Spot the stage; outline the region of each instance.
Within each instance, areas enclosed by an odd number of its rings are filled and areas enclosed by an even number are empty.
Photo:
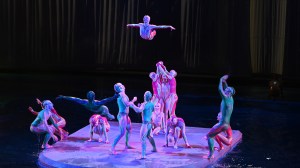
[[[57,142],[53,146],[53,148],[47,149],[41,152],[39,156],[39,165],[42,167],[123,167],[131,168],[129,167],[186,167],[206,167],[215,163],[233,149],[242,139],[241,131],[233,130],[233,144],[229,147],[226,146],[221,152],[215,151],[215,158],[210,160],[203,158],[208,152],[207,142],[204,138],[209,129],[209,128],[186,127],[186,129],[188,140],[193,149],[184,148],[184,143],[183,139],[180,139],[178,145],[178,149],[174,149],[173,146],[167,147],[162,147],[165,142],[164,136],[163,134],[155,135],[154,136],[158,152],[155,153],[151,152],[152,147],[147,139],[147,158],[143,160],[139,160],[138,157],[140,156],[141,146],[139,135],[141,123],[132,123],[132,133],[130,139],[130,145],[136,148],[134,149],[129,149],[125,150],[125,135],[116,146],[117,155],[111,155],[109,149],[111,148],[111,144],[119,132],[118,126],[118,122],[110,122],[111,126],[110,132],[108,134],[110,143],[106,144],[102,142],[98,142],[98,135],[94,135],[94,142],[86,142],[89,138],[89,125],[70,135],[67,140]],[[214,146],[218,146],[216,142]]]

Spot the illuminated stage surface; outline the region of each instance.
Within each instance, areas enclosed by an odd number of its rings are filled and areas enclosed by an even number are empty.
[[[125,136],[120,140],[116,147],[117,155],[111,155],[109,150],[114,139],[119,133],[118,122],[110,122],[111,128],[109,133],[108,133],[110,144],[106,144],[102,142],[97,142],[98,135],[94,134],[94,142],[87,142],[89,135],[89,125],[70,135],[68,139],[63,141],[60,141],[53,145],[53,148],[45,150],[39,154],[39,165],[43,167],[120,167],[124,168],[139,167],[153,167],[157,168],[166,167],[206,167],[215,163],[229,152],[242,140],[242,136],[241,131],[233,130],[233,142],[231,147],[225,146],[221,152],[215,151],[215,158],[210,160],[203,158],[208,152],[207,142],[204,138],[209,129],[210,128],[187,127],[186,130],[189,143],[192,147],[192,149],[184,148],[185,144],[182,138],[180,139],[178,145],[178,149],[174,149],[173,146],[166,148],[167,147],[162,147],[165,142],[164,135],[160,135],[154,136],[158,152],[154,153],[151,152],[152,147],[147,139],[147,150],[146,159],[140,160],[137,158],[140,156],[141,146],[139,135],[141,123],[132,123],[132,133],[129,141],[131,146],[135,147],[135,149],[129,149],[125,150]],[[215,146],[219,146],[215,141]]]

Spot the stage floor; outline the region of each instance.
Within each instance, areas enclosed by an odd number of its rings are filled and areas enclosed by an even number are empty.
[[[154,136],[154,137],[158,152],[154,153],[151,152],[152,148],[148,140],[147,141],[147,152],[146,159],[140,160],[139,159],[141,148],[140,138],[139,137],[140,123],[132,123],[132,133],[129,141],[131,146],[135,147],[135,149],[129,149],[125,150],[125,135],[116,146],[117,155],[111,155],[109,150],[114,139],[119,133],[118,122],[110,122],[111,128],[108,134],[110,143],[108,144],[97,142],[99,135],[94,135],[94,142],[86,142],[89,138],[89,125],[70,135],[67,140],[57,142],[53,146],[53,148],[42,151],[39,156],[39,165],[42,167],[118,167],[126,168],[151,167],[159,168],[164,167],[206,167],[214,164],[234,148],[242,139],[242,132],[233,129],[233,142],[231,146],[225,146],[221,152],[215,151],[215,158],[210,160],[203,158],[208,152],[207,142],[204,138],[209,129],[210,128],[187,127],[186,130],[189,143],[192,147],[192,149],[184,148],[185,144],[182,138],[180,139],[178,145],[178,149],[174,149],[173,146],[169,147],[162,147],[165,142],[164,135],[162,134]],[[214,145],[218,147],[217,143]]]

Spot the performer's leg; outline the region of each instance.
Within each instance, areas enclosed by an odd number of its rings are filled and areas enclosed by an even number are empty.
[[[140,137],[142,149],[141,154],[141,159],[144,159],[146,155],[146,144],[147,130],[147,126],[146,124],[142,124],[140,131]]]
[[[129,140],[131,133],[131,121],[129,117],[130,116],[125,117],[127,118],[126,131],[127,129],[126,134],[126,139],[125,144],[127,149],[133,149],[133,147],[129,145]]]
[[[170,96],[170,100],[169,113],[170,117],[172,115],[175,115],[176,106],[177,104],[178,98],[177,94],[173,94]]]
[[[209,150],[209,152],[208,159],[213,158],[214,150],[214,139],[216,135],[223,131],[224,127],[222,125],[218,124],[214,125],[216,126],[213,126],[209,133],[207,135]]]
[[[116,145],[119,141],[125,134],[126,127],[127,123],[127,118],[126,120],[127,115],[119,115],[121,114],[118,115],[119,127],[120,132],[119,134],[115,139],[112,145],[111,151],[114,155],[115,153],[115,147]]]
[[[153,138],[150,134],[151,134],[151,129],[152,125],[150,124],[148,124],[147,127],[147,137],[149,141],[152,146],[153,150],[152,148],[152,152],[157,152],[157,151],[154,139]]]
[[[232,130],[230,126],[229,126],[226,131],[227,136],[225,137],[224,135],[220,134],[219,133],[216,137],[218,136],[218,139],[224,144],[228,146],[232,144]]]
[[[150,34],[150,36],[149,40],[151,40],[155,37],[156,33],[155,29],[154,31],[153,29]]]
[[[179,139],[181,129],[178,127],[176,127],[174,131],[175,131],[174,134],[174,148],[177,149],[178,148],[177,143]]]

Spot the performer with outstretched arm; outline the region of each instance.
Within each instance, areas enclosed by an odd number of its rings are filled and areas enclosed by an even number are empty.
[[[172,26],[168,25],[155,25],[149,24],[150,20],[150,16],[146,15],[143,18],[143,23],[133,24],[127,24],[127,27],[132,27],[141,29],[140,30],[140,34],[141,38],[145,39],[146,40],[151,40],[155,37],[156,33],[155,29],[169,29],[174,30],[176,29]]]
[[[114,100],[118,98],[120,94],[116,94],[112,97],[106,98],[102,100],[95,100],[95,94],[93,91],[89,91],[87,94],[87,99],[81,99],[76,97],[66,96],[61,95],[56,98],[59,99],[63,99],[75,102],[83,106],[88,110],[94,113],[96,113],[106,117],[111,120],[115,118],[111,113],[110,115],[108,108],[105,106],[103,105]]]

